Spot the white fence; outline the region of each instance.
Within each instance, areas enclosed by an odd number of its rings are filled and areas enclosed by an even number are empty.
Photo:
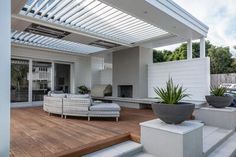
[[[211,74],[211,86],[218,86],[223,83],[232,83],[236,84],[236,73],[231,73],[227,74]]]
[[[196,58],[198,59],[187,60],[158,63],[148,65],[148,96],[151,97],[156,97],[156,95],[153,89],[155,87],[161,87],[165,86],[165,84],[169,77],[173,78],[174,83],[178,84],[183,85],[183,87],[187,89],[187,93],[191,94],[191,97],[187,99],[196,100],[205,100],[205,95],[208,95],[210,90],[210,59],[208,58]]]

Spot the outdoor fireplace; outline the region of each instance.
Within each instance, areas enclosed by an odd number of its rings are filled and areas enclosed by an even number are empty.
[[[133,86],[131,85],[118,85],[118,97],[122,97],[131,98],[133,97]]]

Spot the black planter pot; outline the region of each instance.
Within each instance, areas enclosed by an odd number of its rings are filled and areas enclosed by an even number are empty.
[[[186,103],[172,104],[154,103],[152,105],[152,109],[155,115],[163,121],[168,124],[179,124],[185,121],[185,120],[189,120],[194,110],[195,106],[194,104]]]
[[[205,96],[207,103],[212,106],[216,108],[224,108],[230,106],[234,98],[231,96]]]

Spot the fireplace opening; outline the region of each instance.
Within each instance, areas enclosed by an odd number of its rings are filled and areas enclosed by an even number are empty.
[[[122,97],[131,98],[133,97],[133,86],[131,85],[118,85],[118,97]]]

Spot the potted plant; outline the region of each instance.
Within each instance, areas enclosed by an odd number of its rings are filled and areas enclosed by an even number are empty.
[[[190,95],[185,93],[186,89],[183,89],[182,86],[176,85],[174,85],[173,80],[169,79],[166,84],[166,88],[154,88],[155,93],[158,95],[158,99],[162,100],[161,101],[157,103],[152,104],[152,108],[154,112],[154,114],[166,123],[171,124],[179,124],[186,120],[190,119],[191,116],[194,110],[195,106],[194,104],[188,103],[180,102],[183,98],[187,97]]]
[[[232,96],[228,95],[225,94],[227,90],[225,87],[212,87],[211,90],[211,95],[205,96],[207,103],[212,106],[216,108],[224,108],[231,105],[232,102],[234,98]]]
[[[84,94],[82,95],[86,94],[89,94],[90,92],[89,88],[84,85],[83,86],[79,86],[78,89],[78,93],[80,94]]]

